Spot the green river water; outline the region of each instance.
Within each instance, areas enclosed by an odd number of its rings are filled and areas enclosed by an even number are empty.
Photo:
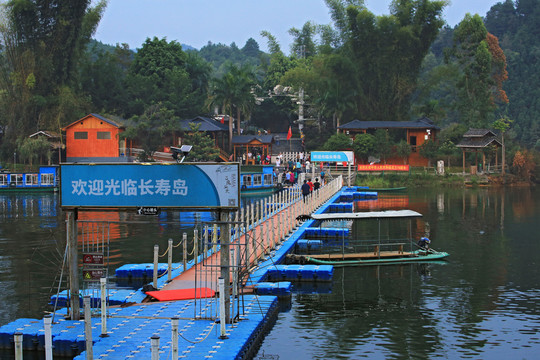
[[[425,215],[422,221],[414,222],[414,236],[421,236],[428,228],[433,248],[452,254],[446,262],[423,264],[337,268],[331,284],[297,284],[298,291],[293,295],[290,304],[285,304],[276,322],[261,345],[257,359],[414,359],[433,358],[456,359],[540,359],[540,195],[537,190],[521,189],[431,189],[414,190],[401,194],[380,194],[379,199],[356,204],[358,211],[386,209],[412,209]],[[65,224],[58,197],[53,194],[0,194],[0,326],[22,317],[41,318],[51,295],[56,293],[65,244]],[[111,228],[110,271],[125,263],[151,262],[154,243],[165,249],[169,238],[179,240],[183,231],[191,231],[194,222],[208,220],[210,215],[173,213],[158,217],[138,217],[133,214],[101,213],[90,216],[113,221],[140,220],[145,224],[117,224]],[[366,231],[359,225],[354,225],[354,232]],[[182,225],[170,224],[180,219]]]

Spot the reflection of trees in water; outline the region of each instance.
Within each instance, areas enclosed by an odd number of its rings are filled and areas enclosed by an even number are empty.
[[[324,338],[316,341],[323,341],[327,358],[335,358],[336,354],[345,357],[349,354],[358,354],[358,348],[367,345],[372,349],[375,344],[384,348],[392,354],[407,358],[428,358],[434,348],[442,348],[442,339],[437,330],[438,316],[424,306],[425,302],[421,284],[430,265],[426,264],[410,264],[398,266],[382,266],[335,268],[331,294],[304,295],[300,294],[294,298],[297,321],[301,324],[303,319],[313,319],[305,324],[316,329],[324,329]],[[424,275],[418,276],[418,265]]]

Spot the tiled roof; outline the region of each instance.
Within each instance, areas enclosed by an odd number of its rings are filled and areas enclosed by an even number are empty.
[[[270,144],[272,143],[274,139],[273,135],[235,135],[237,136],[233,136],[232,141],[233,144],[247,144],[254,140],[256,140],[264,144]]]
[[[483,148],[489,145],[494,144],[498,146],[502,146],[501,142],[497,138],[497,137],[493,135],[489,135],[484,137],[465,137],[455,146],[462,148]]]
[[[180,125],[181,129],[187,131],[191,130],[189,124],[192,123],[196,124],[200,124],[199,131],[212,132],[224,131],[228,131],[228,125],[212,119],[205,117],[199,116],[193,119],[181,120]]]
[[[360,130],[374,129],[405,128],[413,128],[432,129],[441,130],[429,119],[424,117],[415,121],[368,121],[354,120],[348,123],[339,126],[339,129],[349,129]]]
[[[119,128],[124,128],[124,125],[114,121],[106,118],[98,114],[92,113],[88,115],[76,121],[75,121],[61,129],[64,131],[68,128],[77,123],[89,117],[90,116],[92,116],[113,126]]]
[[[497,135],[490,130],[488,129],[470,129],[462,136],[465,137],[483,137],[488,135],[491,136],[495,136]]]
[[[31,135],[29,135],[29,138],[31,138],[41,134],[49,138],[60,138],[61,136],[61,135],[55,132],[45,130],[41,130]]]

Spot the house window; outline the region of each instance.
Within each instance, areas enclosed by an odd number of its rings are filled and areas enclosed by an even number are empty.
[[[25,184],[28,185],[38,185],[38,175],[36,174],[28,174],[26,175]]]
[[[410,136],[410,144],[412,152],[416,152],[417,142],[417,137],[415,136]]]
[[[8,184],[7,179],[7,174],[0,174],[0,185],[6,185]]]
[[[262,176],[261,174],[258,174],[254,175],[254,184],[255,186],[259,186],[262,185]]]
[[[74,132],[74,139],[88,139],[88,132],[84,131],[76,132],[78,131]]]
[[[252,186],[252,176],[250,175],[243,175],[242,178],[242,185],[247,187],[248,186]]]
[[[271,174],[264,174],[264,185],[271,185],[273,184],[272,179],[273,175]]]
[[[97,139],[111,140],[111,132],[106,132],[98,131],[97,134]]]
[[[50,173],[52,174],[41,174],[41,185],[54,185],[54,174]]]

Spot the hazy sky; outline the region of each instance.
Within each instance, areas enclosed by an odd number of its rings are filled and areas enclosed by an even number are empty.
[[[131,49],[140,48],[147,37],[165,38],[170,41],[175,40],[199,49],[209,42],[230,45],[233,41],[241,48],[251,36],[259,43],[261,50],[267,51],[266,40],[259,35],[262,30],[266,30],[275,36],[283,51],[288,54],[292,39],[288,32],[291,27],[300,28],[309,20],[317,24],[331,24],[328,9],[323,0],[109,0],[109,3],[95,35],[96,39],[106,44],[128,43]],[[466,13],[485,15],[491,6],[502,0],[451,0],[451,5],[444,10],[444,18],[452,27],[460,22]],[[365,0],[366,5],[369,10],[378,15],[389,14],[388,6],[391,0]]]

